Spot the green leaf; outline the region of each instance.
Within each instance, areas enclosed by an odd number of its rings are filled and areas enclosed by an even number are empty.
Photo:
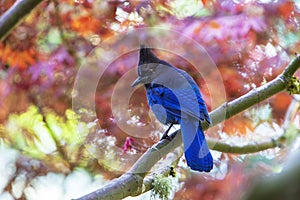
[[[7,123],[0,127],[0,131],[4,133],[0,137],[9,145],[19,150],[33,158],[42,158],[57,151],[62,151],[59,153],[64,155],[63,158],[67,158],[69,162],[78,162],[78,156],[82,144],[89,132],[89,130],[86,123],[80,121],[75,112],[71,110],[67,110],[65,116],[60,116],[50,110],[45,109],[44,116],[45,114],[45,122],[42,115],[36,106],[30,106],[26,112],[19,114],[11,114],[8,119]]]

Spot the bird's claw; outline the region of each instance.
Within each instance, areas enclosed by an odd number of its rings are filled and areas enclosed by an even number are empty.
[[[165,139],[171,141],[172,140],[169,136],[167,131],[166,131],[161,138],[161,140]]]
[[[165,131],[161,139],[161,140],[166,139],[170,141],[172,140],[168,135],[168,133],[172,127],[173,125],[173,124],[172,122],[166,131]]]

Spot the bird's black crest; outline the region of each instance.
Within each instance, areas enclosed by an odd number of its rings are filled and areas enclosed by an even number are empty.
[[[150,63],[159,63],[160,60],[152,53],[151,48],[148,47],[144,45],[141,45],[140,48],[140,54],[139,61],[139,65]]]

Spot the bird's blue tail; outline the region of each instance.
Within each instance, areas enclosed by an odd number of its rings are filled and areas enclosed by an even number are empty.
[[[213,167],[213,159],[206,142],[204,134],[198,120],[196,120],[188,118],[189,119],[186,119],[182,120],[181,125],[182,137],[184,146],[185,156],[187,163],[187,164],[190,168],[194,170],[201,171],[209,172]]]

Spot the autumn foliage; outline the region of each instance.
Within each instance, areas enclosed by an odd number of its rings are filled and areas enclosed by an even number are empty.
[[[98,45],[109,44],[112,51],[116,46],[116,38],[128,31],[149,27],[162,27],[178,32],[200,44],[207,52],[219,70],[206,75],[216,90],[220,87],[215,81],[221,75],[226,94],[226,101],[230,101],[275,78],[287,65],[295,53],[300,53],[299,26],[300,4],[292,1],[248,1],[241,3],[232,0],[218,1],[166,1],[162,0],[148,1],[121,1],[55,0],[43,2],[28,15],[0,44],[0,141],[25,153],[19,162],[18,168],[27,170],[22,160],[36,159],[43,164],[36,170],[41,172],[50,171],[68,173],[78,166],[87,168],[91,173],[103,174],[107,178],[115,177],[122,172],[110,171],[107,166],[113,163],[128,169],[137,158],[131,155],[142,153],[150,146],[157,142],[163,129],[159,123],[153,123],[151,128],[152,132],[148,138],[132,137],[118,126],[111,107],[111,99],[115,85],[119,79],[137,64],[137,51],[130,51],[120,56],[105,69],[94,94],[82,97],[82,102],[89,98],[94,98],[98,121],[92,121],[88,111],[82,111],[79,117],[72,110],[73,88],[77,73],[84,62],[91,58],[91,54]],[[281,164],[285,155],[279,154],[280,159],[275,159],[276,150],[256,155],[262,159],[252,156],[247,157],[214,152],[216,170],[207,179],[198,174],[189,174],[185,166],[179,165],[178,170],[182,175],[183,188],[175,194],[175,199],[200,199],[199,195],[205,199],[238,199],[240,193],[257,174],[269,173],[276,170],[271,166]],[[288,93],[283,92],[228,120],[220,127],[218,132],[207,132],[208,137],[219,139],[230,138],[230,142],[242,143],[255,138],[258,131],[259,139],[269,137],[283,124],[285,115],[292,98]],[[174,65],[189,72],[199,85],[210,110],[214,108],[211,104],[210,93],[204,79],[186,59],[163,50],[156,50],[157,54]],[[143,88],[139,88],[133,94],[127,107],[133,119],[130,123],[139,126],[151,124]],[[26,126],[22,120],[32,118],[37,118],[38,123],[45,124],[53,141],[53,150],[39,152],[38,148],[33,151],[28,151],[28,146],[37,144],[39,135],[32,135],[36,130]],[[74,123],[81,124],[83,128],[78,133],[82,139],[81,143],[74,142],[71,135],[63,136],[54,134],[58,128],[65,133],[76,130]],[[4,13],[13,5],[14,0],[0,2],[0,14]],[[171,37],[169,42],[177,49],[182,45],[181,40]],[[130,44],[138,42],[133,39],[118,45],[125,52]],[[21,143],[12,133],[26,135]],[[20,132],[12,132],[11,127],[14,122]],[[268,135],[262,136],[262,126],[267,127]],[[99,123],[102,129],[98,130],[90,124]],[[84,144],[89,144],[92,150],[84,151]],[[256,174],[248,168],[256,166]],[[95,64],[101,66],[101,61],[96,60]],[[168,38],[158,34],[157,38]],[[123,156],[127,161],[119,161]],[[113,146],[120,148],[115,151]]]

